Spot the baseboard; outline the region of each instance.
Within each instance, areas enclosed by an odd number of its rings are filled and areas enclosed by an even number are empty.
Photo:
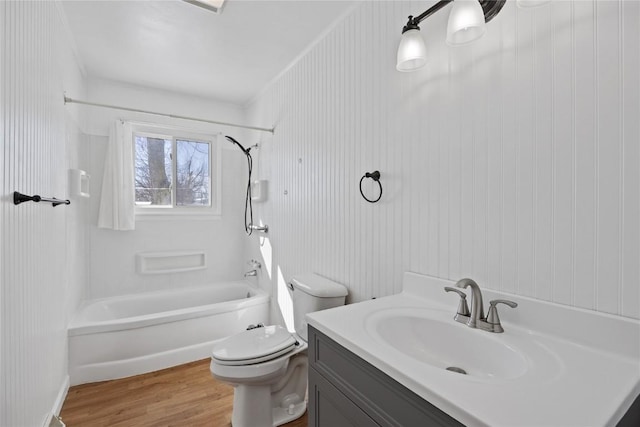
[[[54,416],[59,416],[70,386],[70,379],[69,375],[66,375],[63,380],[51,410],[49,414],[47,415],[43,424],[43,427],[49,427],[54,419]]]
[[[52,413],[58,416],[60,413],[68,392],[70,385],[70,379],[69,375],[66,375],[62,383],[60,388],[52,410]]]

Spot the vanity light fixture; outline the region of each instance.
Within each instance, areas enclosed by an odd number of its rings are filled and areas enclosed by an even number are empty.
[[[450,13],[447,30],[447,43],[455,46],[469,43],[479,38],[486,32],[485,23],[490,21],[502,8],[507,0],[456,0]],[[403,28],[402,36],[397,55],[397,70],[405,72],[418,70],[426,64],[426,48],[419,32],[419,23],[455,0],[441,0],[421,14],[415,17],[409,16],[407,24]]]
[[[507,0],[455,0],[450,13],[448,23],[446,41],[449,45],[456,46],[468,44],[483,36],[486,31],[486,24],[498,14]],[[403,27],[402,36],[397,54],[396,70],[404,72],[414,71],[423,67],[426,63],[426,48],[418,25],[425,19],[441,9],[454,0],[441,0],[418,16],[409,16],[407,24]],[[516,0],[519,7],[535,7],[549,2],[551,0]]]
[[[191,4],[204,8],[217,14],[221,14],[225,0],[182,0]]]

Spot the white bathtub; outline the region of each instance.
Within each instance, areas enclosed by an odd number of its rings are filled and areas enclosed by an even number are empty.
[[[269,314],[269,298],[267,294],[243,281],[139,294],[84,302],[68,327],[69,347],[69,373],[71,385],[127,377],[157,370],[209,357],[212,345],[215,340],[243,331],[250,324],[267,323]]]

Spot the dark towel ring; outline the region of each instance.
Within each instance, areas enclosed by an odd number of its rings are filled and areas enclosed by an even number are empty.
[[[374,203],[378,202],[381,198],[383,191],[382,186],[380,180],[380,173],[379,171],[375,171],[371,173],[368,172],[363,175],[360,180],[359,187],[360,193],[363,198],[368,202],[370,203]],[[362,183],[365,178],[370,178],[374,180],[374,181],[378,183],[380,190],[379,196],[374,200],[371,200],[367,198],[364,194],[362,190]]]

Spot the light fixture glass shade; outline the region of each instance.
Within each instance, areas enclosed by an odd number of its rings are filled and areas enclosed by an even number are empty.
[[[446,41],[450,45],[463,45],[476,40],[482,36],[486,31],[484,12],[478,0],[455,0],[449,16]]]
[[[403,33],[398,49],[397,56],[397,63],[396,67],[398,71],[407,72],[416,70],[422,68],[426,63],[426,47],[422,37],[418,29],[412,29]]]
[[[517,6],[521,8],[531,8],[541,6],[550,2],[552,0],[517,0]]]

